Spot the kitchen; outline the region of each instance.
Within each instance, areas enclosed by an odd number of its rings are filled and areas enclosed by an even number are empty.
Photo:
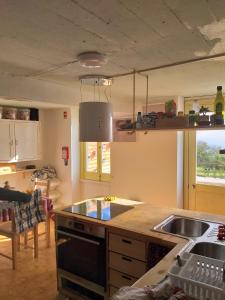
[[[34,165],[38,170],[47,164],[55,168],[60,183],[58,187],[60,198],[55,206],[57,223],[60,209],[85,199],[91,199],[100,196],[114,195],[119,199],[131,199],[143,203],[109,221],[103,221],[107,239],[110,231],[142,243],[148,248],[150,234],[164,246],[174,239],[174,244],[185,243],[183,239],[166,234],[154,233],[153,228],[169,216],[174,214],[223,223],[223,216],[209,216],[209,212],[217,214],[224,214],[224,205],[220,198],[224,196],[223,187],[219,186],[216,190],[198,183],[192,171],[190,178],[185,171],[194,165],[187,153],[193,158],[191,145],[186,145],[188,129],[182,130],[130,130],[117,133],[123,142],[112,142],[110,150],[111,174],[110,182],[98,176],[91,179],[84,176],[99,175],[99,172],[80,172],[84,152],[79,142],[79,103],[94,100],[112,103],[114,119],[133,121],[135,103],[135,120],[138,112],[162,112],[167,101],[175,100],[177,112],[189,113],[195,99],[202,105],[212,108],[216,94],[216,87],[223,85],[223,34],[224,6],[223,1],[191,1],[180,3],[173,1],[116,1],[112,3],[105,1],[63,1],[22,1],[18,4],[10,1],[1,4],[1,26],[4,35],[0,38],[2,52],[0,56],[1,74],[0,73],[1,107],[34,108],[39,109],[40,143],[40,156],[30,160],[17,158],[11,161],[18,169],[16,173],[1,175],[1,186],[7,181],[18,190],[24,191],[31,189],[30,178],[31,172],[23,170],[28,165]],[[22,248],[18,255],[19,270],[12,272],[10,262],[1,257],[2,275],[1,297],[5,299],[24,299],[28,298],[18,283],[31,280],[30,297],[37,300],[40,294],[48,299],[57,297],[54,238],[53,231],[51,247],[46,249],[45,242],[40,239],[39,260],[32,260],[32,250]],[[97,57],[107,63],[98,69],[82,67],[78,61],[80,53],[91,52],[103,53]],[[113,78],[112,85],[102,86],[93,82]],[[73,215],[73,219],[96,224],[92,219]],[[135,216],[143,221],[145,229],[138,231]],[[11,250],[10,242],[6,241],[0,245],[8,254]],[[141,207],[148,207],[150,216],[142,217]],[[144,263],[148,261],[146,253],[137,259]],[[160,206],[165,213],[157,217]],[[27,254],[29,258],[29,267],[24,262]],[[212,205],[211,196],[218,202]],[[147,91],[146,78],[148,74],[148,98]],[[197,188],[187,189],[188,184]],[[126,254],[118,250],[110,252]],[[96,163],[96,154],[91,161]],[[16,288],[12,290],[11,281]],[[197,212],[188,212],[188,208]],[[119,231],[114,232],[116,225]],[[124,272],[125,276],[133,276]],[[204,211],[200,216],[198,211]],[[146,69],[150,71],[138,72]],[[183,151],[188,147],[189,151]]]

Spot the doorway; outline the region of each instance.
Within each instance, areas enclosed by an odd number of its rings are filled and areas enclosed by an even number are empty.
[[[205,212],[225,215],[225,155],[218,152],[222,149],[225,149],[225,130],[191,130],[185,133],[185,208]]]

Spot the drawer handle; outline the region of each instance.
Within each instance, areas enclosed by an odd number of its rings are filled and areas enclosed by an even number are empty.
[[[122,239],[122,242],[129,244],[132,244],[132,242],[128,240],[124,239]]]
[[[130,281],[133,280],[129,277],[124,275],[121,275],[121,277]]]
[[[133,261],[131,259],[126,257],[122,257],[123,260],[131,262]]]

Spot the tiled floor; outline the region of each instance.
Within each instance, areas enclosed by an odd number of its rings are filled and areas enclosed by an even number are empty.
[[[29,248],[25,249],[21,245],[21,249],[18,253],[18,267],[16,271],[13,271],[11,265],[11,261],[5,258],[0,256],[0,300],[54,300],[58,299],[57,295],[56,280],[55,252],[54,239],[54,234],[52,231],[52,243],[51,248],[47,249],[45,245],[44,235],[40,238],[39,247],[39,259],[33,259],[33,250]],[[11,242],[0,236],[0,252],[4,253],[11,256]]]

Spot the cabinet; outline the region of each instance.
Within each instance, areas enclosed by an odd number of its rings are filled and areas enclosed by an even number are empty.
[[[12,140],[11,136],[12,134],[11,129],[10,122],[6,121],[4,122],[0,122],[0,161],[5,162],[7,162],[11,160],[12,156]]]
[[[31,160],[35,160],[40,159],[40,133],[39,122],[29,121],[0,120],[0,162],[13,162]]]
[[[168,245],[163,245],[161,241],[156,242],[156,240],[152,241],[148,238],[142,238],[136,235],[135,238],[118,233],[109,232],[108,239],[108,267],[108,295],[111,296],[120,288],[123,286],[131,286],[142,276],[151,268],[152,268],[166,255],[167,255],[172,248],[172,246]]]
[[[139,240],[134,239],[120,234],[109,233],[109,251],[108,255],[109,263],[109,282],[108,286],[109,290],[109,294],[111,295],[118,289],[122,286],[130,286],[147,271],[148,267],[147,257],[146,252],[146,242]]]

